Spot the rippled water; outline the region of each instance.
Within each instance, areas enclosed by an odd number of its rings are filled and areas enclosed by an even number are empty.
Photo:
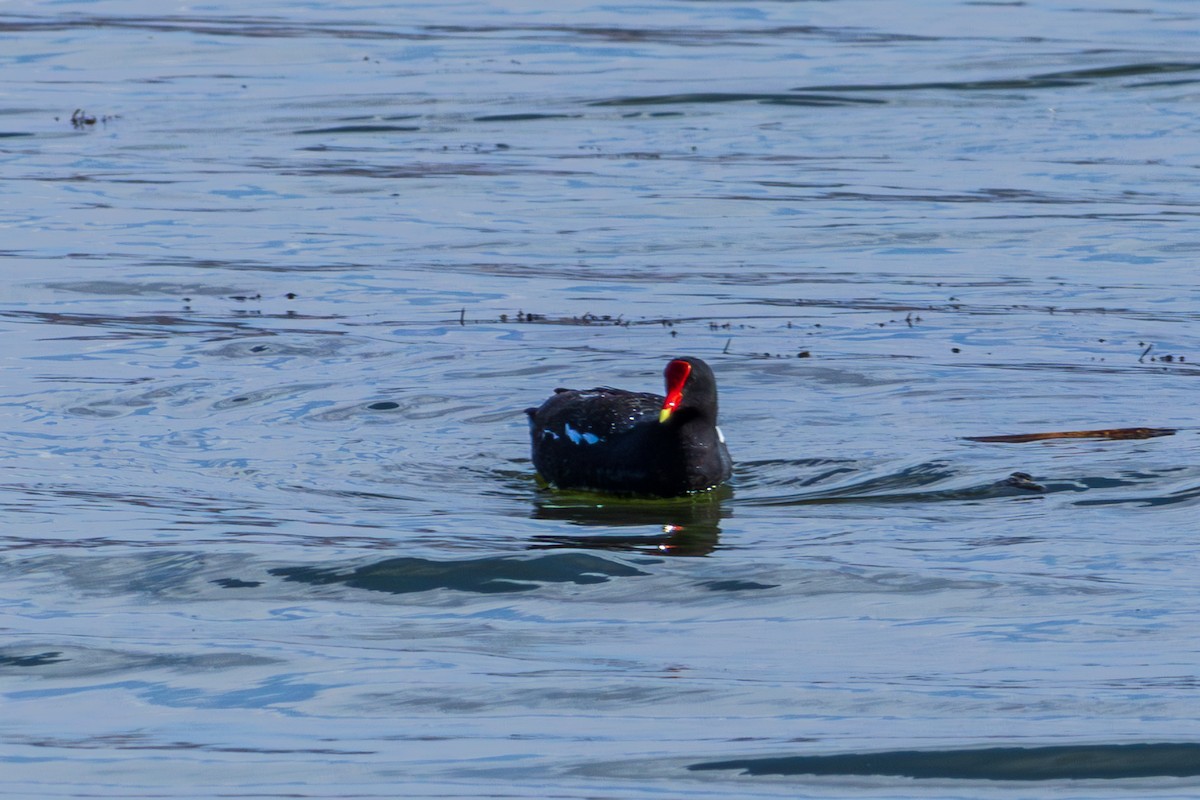
[[[770,797],[1193,796],[1200,791],[1197,564],[1200,191],[1200,10],[1189,2],[676,2],[643,4],[215,4],[168,10],[139,1],[7,5],[0,14],[0,258],[0,391],[2,788],[7,797]],[[737,467],[732,486],[702,497],[646,503],[540,491],[532,478],[523,410],[562,385],[659,390],[664,360],[680,353],[708,359],[721,381],[722,421]],[[979,442],[965,437],[1141,426],[1178,429],[1157,438]]]

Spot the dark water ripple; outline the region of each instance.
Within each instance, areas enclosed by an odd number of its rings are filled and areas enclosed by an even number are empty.
[[[920,779],[943,779],[1005,781],[1112,780],[1159,777],[1191,777],[1200,775],[1200,743],[1147,743],[1143,744],[1014,748],[992,748],[951,751],[905,751],[823,756],[800,756],[699,763],[688,767],[692,770],[741,770],[748,775],[891,775]]]
[[[599,107],[686,104],[701,105],[719,103],[744,102],[755,102],[776,105],[790,105],[819,107],[828,106],[881,103],[885,101],[875,99],[842,97],[835,95],[801,94],[727,93],[718,93],[710,92],[684,94],[632,97],[595,101],[590,104]]]
[[[546,582],[567,582],[585,584],[604,582],[611,576],[628,576],[645,574],[632,567],[585,554],[544,555],[533,559],[496,558],[443,562],[412,558],[396,558],[354,569],[348,574],[340,570],[308,567],[281,567],[270,570],[270,574],[292,581],[318,585],[336,583],[355,588],[398,594],[427,591],[439,588],[488,594],[531,591]]]
[[[872,92],[895,92],[937,90],[960,92],[1023,89],[1059,88],[1092,85],[1103,80],[1140,76],[1200,71],[1200,62],[1160,62],[1122,65],[1100,68],[1071,70],[1034,75],[1026,78],[974,81],[947,81],[922,83],[831,86],[807,86],[796,88],[797,92],[855,91]],[[1157,85],[1153,83],[1138,83],[1131,86]]]

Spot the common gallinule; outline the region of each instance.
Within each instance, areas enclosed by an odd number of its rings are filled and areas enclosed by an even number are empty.
[[[683,357],[670,361],[665,368],[666,397],[606,387],[583,390],[559,389],[538,408],[529,408],[533,464],[544,481],[557,488],[656,496],[675,496],[712,488],[731,477],[732,463],[722,434],[717,425],[718,404],[715,377],[710,367],[699,358]]]

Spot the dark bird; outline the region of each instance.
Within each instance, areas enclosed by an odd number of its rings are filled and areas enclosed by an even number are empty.
[[[732,463],[723,435],[717,425],[718,406],[715,376],[706,362],[689,356],[671,360],[665,368],[666,396],[602,387],[585,390],[559,389],[539,407],[526,409],[530,419],[533,464],[546,484],[562,489],[579,489],[627,495],[676,496],[713,488],[731,477]]]

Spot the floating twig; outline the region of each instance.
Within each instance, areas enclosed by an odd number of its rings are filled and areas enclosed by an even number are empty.
[[[1178,429],[1169,428],[1133,427],[1135,428],[1126,428],[1052,432],[1004,435],[961,437],[969,441],[995,443],[1022,443],[1055,439],[1067,439],[1094,438],[1115,440],[1136,439],[1145,439],[1164,436],[1174,435]]]

